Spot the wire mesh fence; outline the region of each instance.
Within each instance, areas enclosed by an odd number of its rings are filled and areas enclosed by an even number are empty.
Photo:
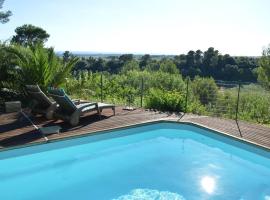
[[[193,113],[201,115],[219,117],[232,119],[236,121],[241,120],[263,124],[270,124],[270,92],[263,88],[258,83],[234,82],[215,80],[208,78],[196,78],[192,79],[188,78],[184,79],[178,75],[151,74],[147,76],[144,74],[137,73],[126,75],[121,75],[121,79],[118,75],[113,75],[106,72],[94,74],[90,73],[79,76],[75,82],[66,87],[68,91],[77,91],[79,98],[91,98],[87,100],[105,102],[134,108],[138,107],[151,108],[159,110],[189,113]]]
[[[235,83],[230,83],[222,81],[216,81],[216,87],[211,87],[211,85],[206,85],[205,89],[205,93],[200,93],[202,92],[198,91],[199,95],[199,99],[201,103],[205,106],[207,114],[219,117],[227,117],[236,119],[237,117],[238,92],[239,84]]]

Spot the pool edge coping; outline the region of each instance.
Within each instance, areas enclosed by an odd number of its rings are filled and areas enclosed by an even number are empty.
[[[165,123],[182,124],[191,125],[214,133],[228,138],[233,139],[242,143],[261,149],[265,151],[270,152],[270,147],[265,146],[249,140],[244,138],[232,135],[223,131],[220,131],[214,128],[211,128],[205,125],[200,124],[195,122],[183,121],[179,121],[175,119],[172,120],[168,119],[161,119],[163,118],[159,119],[150,120],[138,123],[130,124],[128,125],[111,128],[89,132],[81,132],[76,135],[68,136],[61,138],[50,139],[47,141],[43,141],[30,143],[28,144],[18,145],[10,147],[6,147],[0,148],[0,153],[3,152],[11,150],[17,149],[34,146],[44,144],[52,143],[61,141],[74,139],[83,137],[87,137],[93,135],[103,134],[107,133],[111,131],[117,131],[132,128],[148,125],[160,123]]]

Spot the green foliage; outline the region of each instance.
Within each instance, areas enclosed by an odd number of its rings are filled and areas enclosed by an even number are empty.
[[[260,66],[258,70],[258,79],[261,84],[266,88],[270,90],[270,46],[262,52],[264,53],[260,59],[259,66],[260,64]]]
[[[9,17],[12,16],[12,12],[10,11],[0,11],[0,23],[2,23],[3,24],[8,22],[9,21]],[[0,10],[3,8],[4,0],[0,0]]]
[[[36,44],[41,44],[45,43],[48,39],[50,35],[44,30],[42,28],[34,26],[30,24],[26,24],[16,28],[15,31],[16,35],[13,36],[11,40],[11,43],[14,43],[25,46],[32,46]]]
[[[127,62],[132,61],[134,59],[133,54],[124,54],[120,56],[119,55],[119,60],[124,63]]]
[[[235,81],[256,82],[257,78],[258,58],[250,57],[233,57],[228,54],[223,55],[212,47],[209,47],[207,51],[203,52],[200,50],[190,51],[186,54],[182,54],[177,56],[156,56],[147,54],[142,56],[127,54],[116,56],[112,56],[96,58],[90,57],[88,58],[82,57],[80,62],[75,66],[74,71],[85,70],[95,72],[106,71],[117,75],[120,71],[125,72],[135,67],[138,71],[136,62],[139,63],[140,70],[146,70],[150,72],[156,71],[160,71],[172,74],[180,74],[184,77],[188,76],[192,78],[196,76],[207,77],[212,77],[217,80]],[[133,62],[132,66],[129,65]]]
[[[151,62],[151,56],[148,54],[146,54],[142,56],[140,60],[140,68],[143,69]]]
[[[67,51],[66,50],[63,54],[63,61],[64,63],[68,62],[68,60],[72,57],[74,57],[71,52]]]
[[[212,104],[216,101],[218,93],[218,88],[213,78],[205,78],[195,77],[195,78],[192,84],[193,93],[198,97],[200,101],[203,105]]]
[[[148,96],[150,92],[150,89],[159,89],[165,91],[172,91],[174,90],[180,92],[184,91],[185,88],[185,84],[182,78],[179,74],[172,74],[166,73],[159,71],[154,72],[135,70],[126,71],[126,73],[116,74],[103,73],[103,85],[102,83],[103,89],[102,90],[103,98],[109,101],[122,104],[127,103],[128,99],[131,100],[131,103],[139,103],[139,98],[141,94],[142,81],[143,79],[143,92],[144,96]],[[82,97],[91,100],[96,99],[100,99],[101,95],[101,73],[93,73],[86,71],[77,74],[75,78],[71,78],[68,83],[68,90],[71,94],[75,94],[77,98],[78,97]],[[87,95],[85,91],[89,91]]]
[[[246,73],[244,67],[239,71],[236,60],[244,61],[241,65],[245,65],[245,59],[239,58],[235,59],[227,55],[222,56],[212,48],[206,54],[199,51],[191,51],[186,55],[177,56],[173,59],[153,59],[148,55],[143,56],[140,60],[136,60],[131,54],[124,55],[118,58],[113,56],[108,60],[100,58],[82,58],[78,63],[78,58],[73,57],[69,52],[65,52],[64,57],[58,57],[51,48],[49,49],[44,48],[42,43],[26,46],[0,44],[0,79],[1,77],[0,87],[1,99],[3,95],[9,98],[20,98],[25,84],[38,84],[45,92],[48,86],[59,86],[64,87],[69,94],[74,98],[78,98],[93,101],[100,101],[102,98],[104,101],[122,105],[131,103],[134,106],[139,106],[142,94],[144,107],[165,111],[172,111],[176,112],[185,111],[199,114],[226,117],[234,119],[236,112],[237,93],[238,89],[236,85],[225,87],[218,87],[213,78],[196,77],[189,84],[189,88],[188,101],[186,106],[186,92],[187,86],[179,71],[185,71],[186,68],[179,68],[184,62],[188,67],[189,73],[206,75],[207,73],[211,73],[218,77],[220,72],[214,70],[216,66],[220,65],[224,66],[222,73],[232,76],[237,72]],[[239,106],[239,119],[261,123],[270,123],[270,96],[265,89],[254,84],[241,87]],[[268,59],[262,58],[259,73],[267,66]],[[199,65],[201,66],[205,64],[205,69],[193,67]]]
[[[254,121],[258,123],[270,123],[270,105],[269,96],[263,96],[259,94],[251,94],[253,95],[247,94],[243,94],[241,98],[240,105],[240,118],[244,120],[250,120]]]
[[[158,62],[156,61],[151,61],[153,62],[149,63],[145,66],[145,70],[150,71],[148,72],[158,71],[160,67]]]
[[[216,102],[213,103],[212,107],[207,107],[207,110],[209,113],[212,112],[217,116],[222,116],[235,119],[237,98],[237,88],[234,88],[230,89],[224,89],[224,91],[222,91],[222,90],[218,92],[218,99],[217,97]]]
[[[127,73],[128,71],[139,70],[140,70],[139,63],[137,61],[133,60],[131,61],[129,61],[125,62],[122,68],[121,72],[123,73]]]
[[[187,111],[188,113],[192,113],[200,115],[206,114],[206,112],[207,114],[206,109],[198,100],[194,99],[195,100],[189,100],[187,107]]]
[[[239,105],[239,117],[244,120],[258,122],[256,123],[261,123],[270,124],[270,100],[269,102],[270,97],[270,93],[268,92],[263,88],[257,85],[252,84],[252,85],[245,86],[241,89]]]
[[[185,105],[185,98],[183,94],[179,92],[175,91],[165,91],[158,89],[150,89],[150,93],[146,100],[146,107],[148,108],[155,109],[163,111],[173,111],[177,112],[184,111]]]
[[[160,71],[171,74],[179,74],[179,71],[176,66],[173,62],[174,61],[168,60],[163,60],[160,64]]]
[[[185,85],[181,75],[177,74],[174,74],[164,73],[160,71],[158,71],[154,73],[150,73],[151,77],[151,85],[156,88],[160,88],[164,90],[172,90],[183,91],[185,87]]]
[[[46,89],[49,86],[58,86],[65,82],[65,78],[66,78],[70,75],[70,71],[74,65],[78,60],[77,58],[71,58],[68,62],[64,64],[61,59],[57,57],[52,48],[47,49],[43,48],[42,44],[37,44],[30,47],[25,47],[17,45],[10,46],[5,49],[9,54],[13,56],[12,62],[17,66],[16,70],[18,75],[18,83],[22,89],[26,84],[38,84],[42,89]]]
[[[133,71],[128,71],[124,74],[115,74],[103,73],[103,96],[106,101],[118,104],[128,104],[129,96],[132,105],[136,104],[138,106],[140,101],[142,78],[144,81],[143,93],[144,107],[165,111],[174,111],[176,112],[185,111],[186,101],[186,85],[181,76],[157,71],[150,72],[146,70],[142,71],[131,70]],[[238,87],[218,88],[213,79],[209,78],[201,78],[197,77],[189,83],[190,87],[188,98],[187,112],[205,115],[213,115],[221,117],[225,117],[235,119],[237,96]],[[260,88],[256,85],[248,85],[241,88],[239,107],[239,119],[261,123],[270,123],[269,118],[270,115],[269,104],[270,95],[266,96],[264,88]],[[100,101],[101,89],[101,73],[89,73],[87,71],[78,75],[76,79],[71,78],[68,83],[68,91],[76,97],[92,100]]]
[[[258,58],[250,57],[233,57],[227,54],[224,55],[220,54],[218,50],[216,50],[211,46],[207,51],[203,52],[201,50],[193,51],[189,51],[186,55],[182,54],[174,57],[174,62],[177,66],[181,73],[184,77],[188,76],[192,78],[196,76],[207,77],[212,77],[217,80],[236,81],[243,81],[256,82],[257,77],[256,76],[255,70],[258,66]]]
[[[0,43],[0,80],[0,89],[3,88],[14,88],[14,82],[16,79],[16,73],[15,66],[11,64],[12,57],[13,56],[6,51],[7,46],[6,44],[2,44]]]
[[[246,85],[241,87],[240,91],[239,102],[238,119],[248,121],[259,123],[268,124],[270,123],[270,94],[263,88],[259,86],[254,84]],[[236,115],[236,111],[238,91],[238,87],[228,88],[228,89],[224,88],[218,92],[218,96],[215,102],[210,106],[209,105],[205,106],[206,110],[206,115],[210,115],[214,114],[215,116],[224,117],[235,119]]]
[[[66,91],[72,96],[75,98],[77,98],[89,100],[93,101],[100,98],[100,76],[99,74],[95,74],[85,71],[87,72],[81,72],[75,76],[77,77],[75,78],[71,77],[67,79],[66,84],[62,86],[66,87]]]

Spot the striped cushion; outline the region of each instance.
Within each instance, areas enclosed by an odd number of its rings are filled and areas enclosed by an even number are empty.
[[[62,96],[66,95],[65,91],[61,88],[58,89],[58,88],[49,87],[48,90],[49,93],[55,95]]]
[[[76,106],[69,97],[68,97],[63,89],[52,88],[48,88],[48,92],[52,95],[53,99],[60,105],[60,108],[63,113],[68,113],[70,114],[74,112],[77,108]],[[53,96],[54,95],[56,96]]]
[[[37,85],[26,85],[26,88],[28,92],[41,92],[41,90],[39,86]]]

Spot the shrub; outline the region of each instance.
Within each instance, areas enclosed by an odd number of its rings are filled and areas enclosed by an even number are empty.
[[[240,119],[251,121],[254,121],[258,123],[270,123],[270,106],[269,95],[264,95],[261,93],[247,93],[247,92],[241,94],[239,102],[239,115]]]
[[[187,111],[188,113],[192,113],[200,115],[206,114],[206,108],[197,100],[193,100],[195,101],[189,101],[187,107]]]
[[[48,86],[58,86],[64,83],[66,77],[70,75],[70,71],[74,65],[78,60],[77,58],[71,58],[68,62],[64,63],[54,52],[53,48],[44,48],[42,44],[38,44],[30,47],[25,47],[17,45],[10,46],[5,49],[9,54],[13,55],[13,63],[19,67],[17,67],[18,79],[18,83],[22,89],[26,84],[38,84],[45,92]]]
[[[163,91],[159,89],[152,89],[151,88],[150,93],[146,100],[146,106],[147,108],[156,109],[163,111],[173,111],[177,112],[184,111],[185,105],[185,99],[184,95],[179,92],[175,91]]]
[[[213,78],[205,78],[195,77],[195,78],[192,84],[193,93],[195,94],[203,105],[212,104],[216,101],[218,93],[218,88]]]
[[[214,105],[212,110],[216,116],[222,116],[235,119],[236,110],[237,96],[237,92],[236,88],[231,88],[233,89],[225,89],[225,91],[219,91],[217,100],[216,101]]]
[[[259,65],[260,65],[257,72],[258,72],[258,80],[266,89],[270,90],[270,44],[267,48],[263,50],[263,54],[261,58],[260,57]]]

